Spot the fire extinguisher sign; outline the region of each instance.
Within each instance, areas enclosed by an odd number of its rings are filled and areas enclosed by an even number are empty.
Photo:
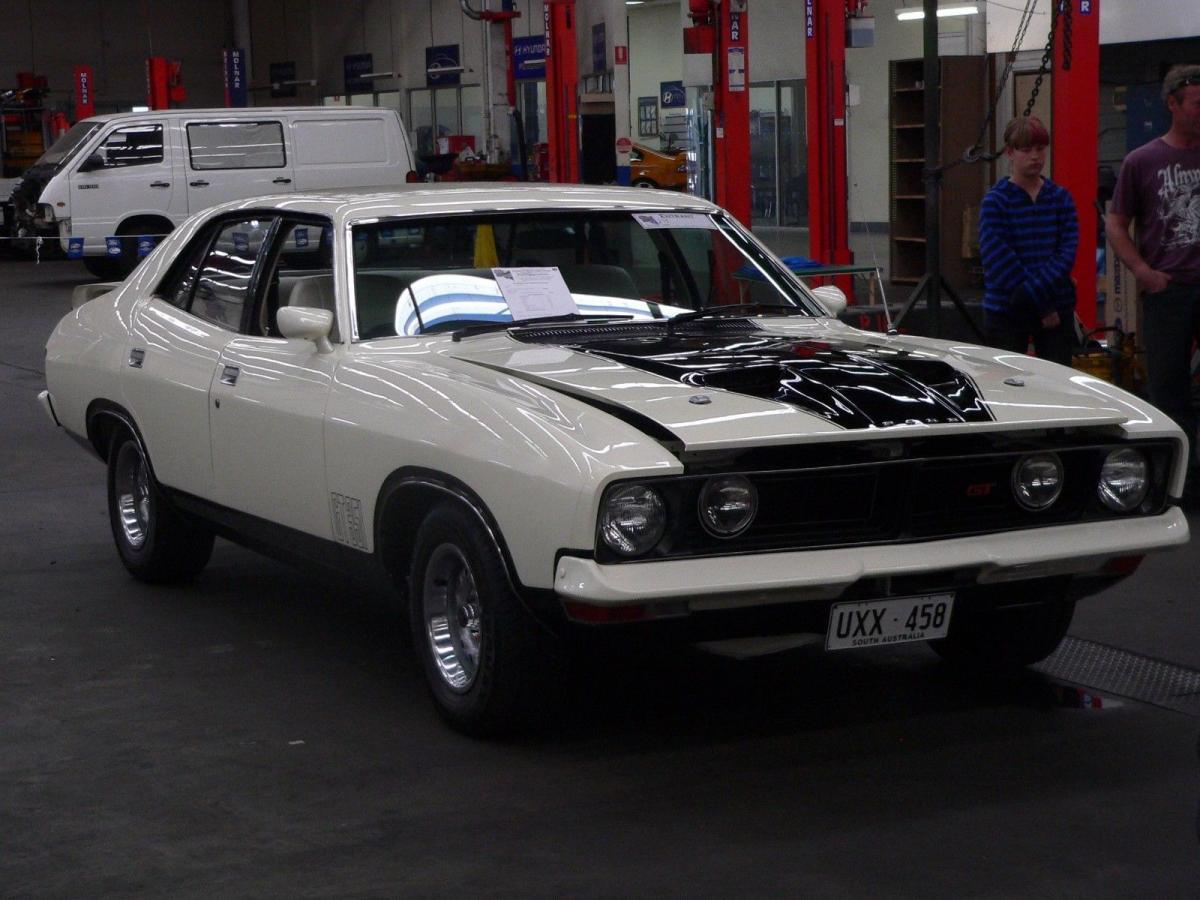
[[[814,13],[814,0],[805,0],[805,22],[806,38],[811,40],[815,36]]]

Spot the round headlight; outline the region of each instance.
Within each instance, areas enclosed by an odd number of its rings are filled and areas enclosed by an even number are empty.
[[[1098,485],[1098,496],[1104,505],[1117,512],[1129,512],[1137,508],[1145,499],[1149,485],[1149,468],[1146,456],[1140,451],[1129,447],[1110,451],[1101,469]]]
[[[660,539],[665,528],[666,518],[664,502],[658,492],[646,485],[632,484],[616,488],[607,494],[600,517],[600,533],[606,545],[623,556],[637,556],[650,550]]]
[[[1061,493],[1063,477],[1063,467],[1058,455],[1051,453],[1028,455],[1019,460],[1013,469],[1012,480],[1013,493],[1020,505],[1029,510],[1042,510],[1054,503]]]
[[[728,475],[710,478],[704,485],[699,498],[699,516],[704,527],[710,534],[720,538],[734,537],[748,528],[757,513],[758,501],[757,490],[748,479],[740,475]]]

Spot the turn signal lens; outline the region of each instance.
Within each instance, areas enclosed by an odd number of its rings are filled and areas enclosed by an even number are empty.
[[[757,512],[758,502],[757,490],[748,479],[740,475],[729,475],[710,478],[705,484],[699,497],[699,515],[704,528],[716,537],[725,538],[736,536],[750,526]]]
[[[1146,498],[1149,485],[1149,467],[1146,457],[1141,451],[1131,448],[1121,448],[1110,452],[1106,458],[1101,470],[1098,485],[1098,496],[1102,503],[1111,510],[1122,513],[1130,512],[1138,508]]]
[[[654,547],[662,537],[666,522],[665,504],[657,491],[647,485],[632,484],[618,487],[610,491],[605,498],[600,519],[600,534],[606,545],[618,554],[629,557],[641,555]]]
[[[1064,472],[1060,458],[1055,453],[1043,453],[1024,456],[1014,467],[1012,477],[1012,490],[1019,504],[1026,509],[1035,511],[1046,509],[1056,501],[1061,492]]]

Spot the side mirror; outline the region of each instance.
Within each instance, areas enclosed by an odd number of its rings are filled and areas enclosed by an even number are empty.
[[[847,298],[841,289],[832,285],[825,285],[809,289],[826,309],[831,317],[838,318],[847,307]]]
[[[276,321],[279,332],[286,338],[298,338],[313,341],[319,353],[331,353],[333,348],[329,340],[335,314],[329,310],[305,307],[295,307],[288,306],[277,309]]]
[[[80,173],[86,173],[105,168],[106,166],[104,158],[100,153],[96,152],[88,156],[79,167],[77,171]]]

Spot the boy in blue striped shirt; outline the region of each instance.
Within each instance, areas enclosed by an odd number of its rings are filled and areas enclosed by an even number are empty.
[[[985,284],[984,308],[985,330],[990,346],[1024,354],[1031,339],[1037,356],[1070,366],[1074,342],[1075,287],[1071,277],[1078,241],[1078,220],[1074,203],[1068,191],[1041,175],[1050,134],[1038,117],[1024,116],[1013,119],[1004,130],[1004,153],[1011,163],[1011,175],[1002,178],[989,190],[982,203],[979,234]]]

